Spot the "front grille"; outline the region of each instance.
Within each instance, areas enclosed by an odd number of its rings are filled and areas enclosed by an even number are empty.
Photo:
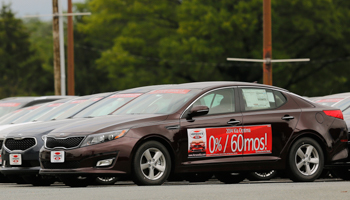
[[[46,144],[45,144],[47,148],[55,148],[59,147],[68,148],[74,148],[78,147],[84,138],[85,137],[77,137],[61,138],[63,139],[48,137],[46,139]]]
[[[34,138],[29,138],[17,139],[9,138],[5,140],[5,142],[4,146],[8,149],[12,151],[15,150],[21,150],[23,151],[35,146],[36,144],[36,142]]]
[[[4,140],[0,140],[0,151],[2,149],[3,141]]]
[[[79,161],[67,161],[64,163],[52,163],[48,161],[41,161],[42,167],[44,169],[70,169],[79,168]]]

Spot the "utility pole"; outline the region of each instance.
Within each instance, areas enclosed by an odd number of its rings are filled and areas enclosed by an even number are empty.
[[[62,11],[61,0],[52,0],[53,10],[53,14],[39,15],[30,15],[24,16],[24,18],[41,17],[53,17],[53,30],[54,52],[54,81],[55,95],[66,95],[66,86],[65,82],[66,78],[65,73],[65,68],[64,45],[63,22],[63,17],[67,16],[70,20],[68,18],[68,77],[73,77],[73,82],[68,80],[68,83],[72,89],[69,90],[69,95],[74,95],[74,58],[73,27],[73,23],[72,16],[76,16],[91,15],[91,12],[81,13],[72,13],[72,1],[68,0],[68,13],[63,15]]]
[[[67,48],[68,66],[67,65],[68,71],[68,95],[75,95],[75,89],[74,70],[74,45],[73,26],[73,18],[72,16],[68,16],[67,33],[67,37],[68,41]],[[72,12],[72,0],[68,0],[68,14],[71,14]]]
[[[263,64],[263,83],[267,85],[272,85],[272,63],[281,62],[307,62],[311,60],[309,58],[297,59],[272,59],[272,33],[271,29],[272,25],[271,18],[271,0],[263,0],[263,59],[257,59],[235,58],[227,58],[228,61],[254,62],[262,62]]]
[[[61,81],[60,58],[60,49],[59,30],[59,20],[58,11],[59,13],[58,4],[58,0],[52,0],[53,6],[53,40],[54,46],[53,44],[54,62],[54,81],[55,95],[61,95]]]
[[[263,3],[263,57],[267,62],[263,62],[263,84],[270,85],[272,85],[272,62],[270,62],[272,58],[272,45],[271,16],[271,0],[264,0]]]

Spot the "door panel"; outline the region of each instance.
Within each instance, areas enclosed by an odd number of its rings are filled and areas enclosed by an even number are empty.
[[[193,165],[199,166],[205,166],[206,164],[221,163],[226,163],[242,161],[242,153],[236,144],[239,134],[234,132],[235,127],[241,127],[243,120],[238,101],[239,101],[237,90],[231,88],[217,89],[207,93],[196,100],[188,109],[196,105],[204,105],[209,107],[209,112],[207,115],[194,117],[189,120],[185,115],[180,121],[181,128],[179,134],[181,135],[180,152],[181,168],[185,171],[190,170]],[[215,170],[214,165],[212,170]]]
[[[241,104],[244,123],[243,122],[244,130],[251,130],[251,132],[246,131],[244,134],[245,145],[248,150],[243,152],[243,160],[246,161],[269,160],[279,160],[281,152],[284,148],[288,140],[291,136],[298,122],[302,110],[299,107],[288,94],[277,92],[280,97],[273,95],[277,91],[266,90],[266,99],[264,100],[264,94],[258,90],[248,92],[248,95],[244,95],[244,90],[239,90],[241,95]],[[252,98],[258,98],[263,100],[259,102]],[[252,152],[251,149],[255,150],[258,146],[259,151]],[[263,150],[264,145],[268,145],[266,151]],[[255,91],[258,95],[253,96]],[[258,131],[250,129],[252,129],[261,129]],[[249,88],[244,88],[247,92]],[[254,146],[254,148],[250,147],[247,146]],[[260,145],[257,144],[259,140]],[[254,131],[254,134],[250,133]],[[271,148],[269,152],[268,148]],[[248,98],[251,98],[249,101]]]

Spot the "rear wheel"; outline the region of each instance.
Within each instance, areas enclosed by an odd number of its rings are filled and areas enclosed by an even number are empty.
[[[171,162],[170,155],[165,147],[161,143],[154,141],[148,141],[140,146],[137,150],[134,157],[133,162],[133,181],[138,185],[160,185],[164,183],[167,179],[170,173],[171,167]]]
[[[235,173],[227,172],[223,172],[221,173],[216,173],[215,176],[218,180],[226,184],[229,184],[238,183],[244,180],[246,176],[246,174],[244,173]]]
[[[38,174],[34,175],[26,175],[21,177],[28,183],[33,185],[34,186],[49,186],[55,182],[56,180],[56,178],[52,176],[42,176]]]
[[[86,176],[68,175],[62,175],[58,178],[66,185],[72,187],[85,187],[89,185],[91,181],[91,177]]]
[[[291,148],[288,159],[289,175],[291,180],[301,182],[309,182],[313,181],[320,176],[323,170],[324,162],[324,158],[322,150],[319,144],[314,140],[310,138],[301,138],[294,143]]]

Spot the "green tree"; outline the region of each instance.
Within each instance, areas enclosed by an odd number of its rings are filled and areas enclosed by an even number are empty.
[[[31,47],[28,30],[24,26],[22,21],[16,18],[8,6],[2,5],[0,12],[0,78],[0,98],[22,95],[37,95],[45,93],[45,84],[46,80],[44,80],[45,74],[44,70],[42,68],[42,61]]]
[[[195,81],[211,81],[218,80],[258,82],[262,83],[262,64],[226,62],[226,57],[262,58],[262,0],[234,1],[224,0],[220,1],[212,0],[172,0],[166,1],[132,0],[128,1],[118,0],[89,0],[86,8],[94,13],[90,18],[86,18],[78,26],[79,31],[86,34],[86,39],[90,41],[92,46],[102,52],[96,62],[96,67],[108,72],[109,86],[116,89],[123,89],[141,85],[167,83],[177,83]],[[296,58],[311,58],[311,63],[286,63],[273,65],[274,85],[279,86],[300,94],[310,96],[347,91],[350,81],[346,74],[350,71],[346,67],[349,56],[349,14],[350,2],[337,0],[294,0],[292,1],[272,1],[272,14],[273,58],[277,59]]]

